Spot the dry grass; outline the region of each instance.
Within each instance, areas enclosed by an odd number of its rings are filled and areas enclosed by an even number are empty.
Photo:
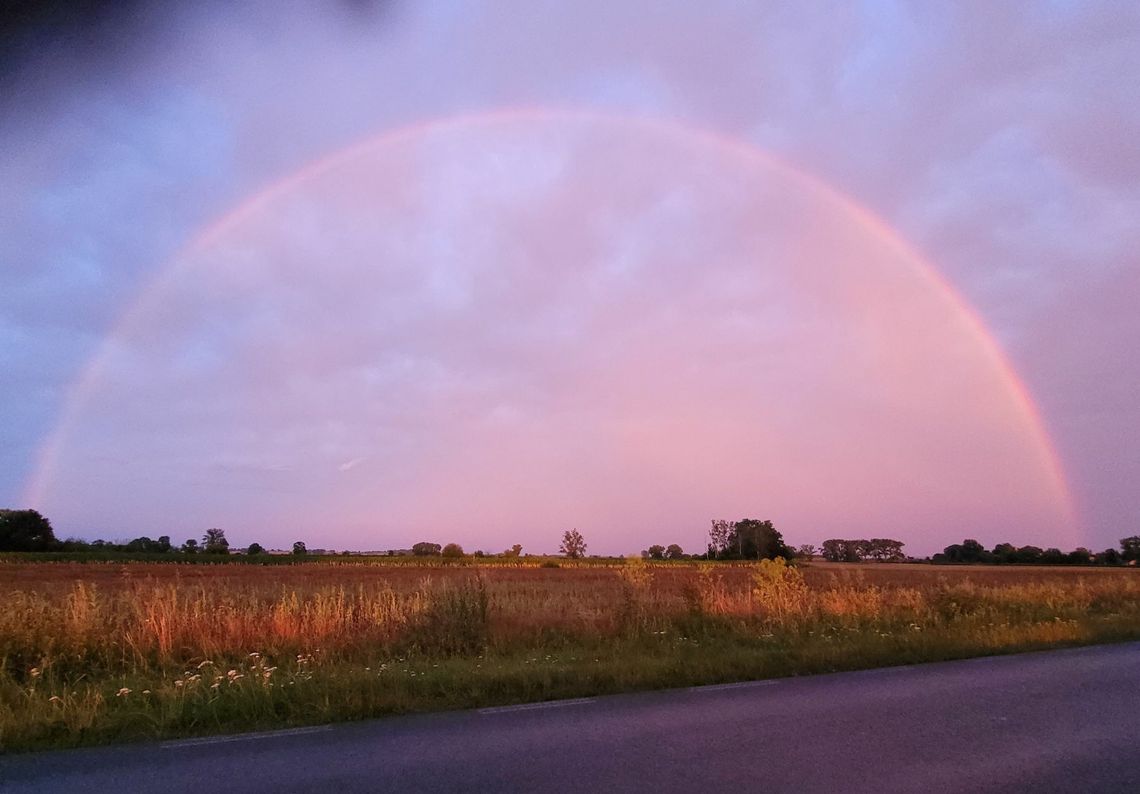
[[[1140,637],[1140,572],[1125,569],[953,567],[819,564],[799,569],[768,561],[757,565],[657,565],[631,559],[622,565],[543,568],[536,565],[396,566],[371,563],[287,566],[192,566],[152,563],[0,563],[0,748],[12,749],[300,724],[415,709],[452,707],[949,658],[973,654]]]

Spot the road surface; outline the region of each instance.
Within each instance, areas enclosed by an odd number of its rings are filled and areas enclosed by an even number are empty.
[[[1116,645],[780,680],[388,719],[271,733],[0,757],[0,792],[232,792],[623,791],[669,791],[923,792],[1140,792],[1140,643]]]

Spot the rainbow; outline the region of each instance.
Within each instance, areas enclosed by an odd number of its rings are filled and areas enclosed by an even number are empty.
[[[879,216],[812,174],[802,170],[742,140],[711,131],[661,119],[577,109],[524,107],[446,117],[417,122],[378,134],[316,160],[274,182],[198,232],[163,265],[111,327],[102,344],[69,387],[58,420],[37,451],[33,468],[24,489],[24,504],[40,508],[55,473],[61,449],[94,392],[114,340],[129,331],[137,321],[161,296],[172,280],[190,265],[191,255],[205,248],[279,197],[303,186],[306,182],[364,154],[442,131],[488,127],[514,122],[548,122],[616,124],[700,146],[709,147],[749,167],[761,165],[789,177],[825,201],[849,213],[882,244],[899,255],[955,309],[967,335],[1001,376],[1038,447],[1055,493],[1059,498],[1069,527],[1076,527],[1077,511],[1060,458],[1047,431],[1041,411],[1000,346],[977,313],[930,261],[921,255]]]

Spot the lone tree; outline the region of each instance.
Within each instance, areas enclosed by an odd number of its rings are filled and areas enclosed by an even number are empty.
[[[255,556],[260,555],[265,553],[265,549],[261,544],[254,542],[249,545],[246,552],[248,556]]]
[[[781,534],[769,520],[743,519],[735,522],[713,520],[710,535],[710,555],[723,559],[772,559],[777,557],[791,560],[795,554],[784,542]]]
[[[560,553],[571,559],[577,559],[583,557],[586,551],[587,545],[581,533],[576,528],[565,532],[559,549]]]
[[[644,554],[648,558],[656,560],[660,560],[664,559],[666,550],[665,547],[659,544],[655,544],[650,546]]]
[[[55,548],[58,544],[49,520],[34,510],[6,510],[0,510],[0,551],[47,551]]]
[[[223,530],[218,528],[207,529],[203,537],[203,550],[209,554],[228,554],[229,550],[229,543]]]
[[[685,556],[682,548],[679,544],[673,543],[668,546],[665,552],[665,558],[673,560],[680,560]]]
[[[441,551],[442,556],[452,558],[464,557],[464,549],[458,544],[453,542],[445,545]]]
[[[734,544],[739,550],[740,556],[745,559],[773,559],[780,556],[786,560],[794,558],[794,553],[784,542],[781,534],[769,520],[744,519],[735,523],[730,541],[730,549]]]
[[[307,549],[306,544],[302,541],[297,541],[293,543],[292,550],[292,554],[298,556],[303,556],[307,554]]]
[[[417,556],[433,556],[441,554],[441,547],[439,543],[425,542],[418,542],[412,546],[413,554]]]

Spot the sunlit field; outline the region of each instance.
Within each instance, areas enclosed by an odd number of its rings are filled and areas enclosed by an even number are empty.
[[[0,562],[0,746],[6,751],[302,725],[412,711],[468,707],[911,663],[1056,646],[1140,638],[1140,571],[1129,569],[812,564],[793,568],[769,560],[757,565],[536,560],[395,565],[379,560],[287,566]]]

